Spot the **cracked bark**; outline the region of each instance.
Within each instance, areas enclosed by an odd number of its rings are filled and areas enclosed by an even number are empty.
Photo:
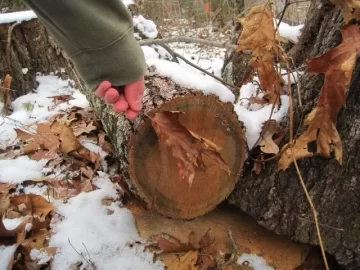
[[[360,63],[358,59],[347,98],[346,108],[342,109],[338,115],[337,128],[343,141],[344,153],[344,163],[342,167],[333,159],[325,159],[321,157],[314,157],[298,161],[305,182],[319,215],[320,227],[326,251],[334,256],[340,264],[350,269],[359,269],[360,265],[360,195],[360,183],[359,179],[360,167],[360,86]],[[259,224],[279,234],[290,236],[293,240],[308,244],[317,245],[317,238],[311,210],[299,183],[298,177],[293,164],[287,171],[277,172],[277,162],[268,163],[266,168],[259,176],[251,175],[251,161],[245,166],[243,176],[228,201],[237,206],[255,218]],[[326,0],[312,1],[309,13],[298,44],[291,50],[291,54],[297,66],[301,65],[307,58],[318,56],[339,44],[341,40],[340,30],[342,23],[342,16],[339,10]],[[301,80],[301,93],[304,115],[308,114],[316,104],[323,81],[324,75],[310,76],[305,73]],[[300,110],[296,109],[294,127],[301,125]],[[296,99],[294,108],[298,108],[298,103]]]

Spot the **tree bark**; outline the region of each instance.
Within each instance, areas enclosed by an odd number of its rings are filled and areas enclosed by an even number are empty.
[[[4,79],[5,75],[9,74],[13,77],[11,95],[15,98],[30,92],[37,88],[37,86],[35,74],[50,74],[51,72],[59,74],[59,76],[66,77],[66,74],[73,76],[72,66],[61,49],[57,45],[53,39],[49,34],[37,18],[32,20],[20,23],[4,24],[0,24],[0,38],[3,42],[0,42],[0,56],[2,60],[0,63],[0,78]]]
[[[335,159],[325,159],[319,156],[298,161],[302,176],[319,215],[320,227],[326,251],[334,256],[340,264],[350,269],[360,269],[360,213],[360,184],[359,179],[360,165],[360,142],[359,138],[360,122],[360,61],[357,61],[347,99],[346,107],[338,114],[337,128],[343,141],[344,153],[344,165],[340,166]],[[317,237],[311,210],[300,185],[297,173],[293,165],[288,170],[278,172],[276,161],[265,164],[267,168],[258,176],[251,173],[252,164],[250,163],[245,167],[243,177],[230,197],[229,202],[237,206],[255,218],[259,224],[279,234],[287,235],[296,241],[314,245],[318,245]],[[297,66],[301,65],[307,58],[318,56],[339,44],[341,40],[340,28],[343,22],[341,12],[326,0],[312,1],[308,16],[298,44],[294,47],[291,53]],[[324,75],[309,76],[306,72],[300,81],[303,109],[298,108],[298,100],[295,100],[295,120],[294,127],[302,126],[301,109],[306,116],[316,105]]]

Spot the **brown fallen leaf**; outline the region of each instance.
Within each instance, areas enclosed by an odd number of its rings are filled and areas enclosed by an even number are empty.
[[[40,229],[45,228],[49,225],[50,219],[54,214],[54,206],[50,203],[43,197],[39,195],[31,194],[25,195],[16,195],[10,198],[10,202],[12,206],[16,207],[18,211],[23,215],[30,215],[34,218],[33,225],[32,229]]]
[[[179,258],[176,258],[171,261],[167,267],[168,270],[196,270],[198,269],[195,265],[198,259],[198,253],[199,252],[193,250],[189,251],[185,254]]]
[[[60,95],[56,96],[52,96],[48,98],[52,98],[54,103],[57,104],[58,104],[62,103],[67,102],[74,99],[71,95]]]
[[[309,73],[313,74],[324,73],[325,75],[325,80],[321,91],[321,95],[318,101],[318,106],[328,104],[329,106],[330,119],[335,123],[337,114],[340,108],[345,105],[345,96],[349,86],[356,61],[357,56],[360,52],[360,25],[346,25],[341,29],[342,37],[342,41],[340,45],[330,50],[319,57],[311,59],[306,61]]]
[[[179,173],[180,180],[186,182],[191,186],[196,172],[196,167],[206,172],[206,166],[203,161],[202,156],[204,154],[208,156],[218,163],[221,169],[225,171],[229,176],[230,172],[229,167],[223,159],[218,151],[219,147],[214,147],[214,143],[206,139],[201,139],[194,137],[190,131],[179,122],[178,117],[182,113],[178,112],[163,111],[154,114],[150,119],[153,126],[158,136],[160,141],[168,146],[171,152],[172,156],[176,159]]]
[[[346,25],[341,30],[342,36],[342,40],[341,44],[318,57],[306,61],[308,65],[308,69],[311,74],[325,73],[325,80],[321,90],[321,94],[316,107],[309,115],[304,123],[308,128],[296,141],[292,148],[285,151],[280,158],[278,165],[279,170],[284,170],[288,168],[293,161],[292,152],[293,152],[295,159],[299,159],[313,156],[315,154],[319,154],[324,157],[329,158],[333,152],[337,161],[342,165],[342,142],[335,125],[338,111],[345,105],[345,99],[355,65],[357,56],[360,52],[360,25]],[[316,153],[308,151],[308,144],[316,140],[317,148]]]
[[[275,30],[273,20],[273,15],[271,11],[264,6],[254,6],[249,12],[243,23],[243,30],[239,38],[238,43],[237,51],[242,51],[251,50],[254,56],[261,56],[264,51],[271,51],[278,55],[279,53],[275,35]]]
[[[279,132],[280,128],[278,124],[275,120],[269,120],[263,124],[264,129],[262,133],[262,137],[259,143],[261,151],[268,154],[275,154],[279,153],[279,148],[277,144],[273,141],[273,135]]]
[[[101,131],[100,132],[98,135],[98,143],[101,148],[106,152],[110,154],[112,153],[112,145],[108,142],[106,141],[105,136],[106,136],[105,132]]]
[[[82,123],[72,125],[72,129],[75,136],[78,136],[85,133],[86,134],[88,134],[95,130],[97,130],[97,128],[92,121],[90,123],[80,122]]]
[[[198,248],[194,246],[194,243],[191,243],[191,239],[194,236],[190,234],[189,237],[190,241],[187,243],[183,243],[177,238],[168,234],[164,233],[161,233],[163,234],[153,236],[153,238],[157,243],[158,244],[160,249],[165,253],[180,252],[186,252],[191,250],[195,250]]]
[[[329,158],[331,157],[331,153],[334,152],[336,160],[342,165],[342,142],[335,125],[330,119],[330,114],[327,106],[323,105],[324,106],[317,107],[312,111],[304,122],[304,125],[308,125],[308,129],[298,138],[292,148],[288,148],[282,155],[278,163],[279,170],[286,170],[293,162],[292,152],[296,160],[303,158],[311,157],[315,154],[319,154],[324,157]],[[308,144],[315,141],[317,144],[317,149],[316,153],[309,151]]]

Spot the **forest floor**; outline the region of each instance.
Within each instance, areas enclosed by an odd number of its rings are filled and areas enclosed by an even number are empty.
[[[165,269],[205,269],[217,265],[218,269],[256,269],[260,270],[281,269],[293,269],[301,263],[307,249],[268,232],[238,210],[225,205],[202,217],[189,221],[171,220],[146,210],[144,206],[129,193],[118,168],[118,161],[113,157],[112,150],[101,124],[93,113],[84,95],[74,87],[74,82],[60,79],[61,70],[56,74],[36,76],[39,84],[36,90],[11,102],[12,113],[0,117],[0,212],[4,214],[0,227],[0,242],[0,269],[112,269]],[[154,65],[160,74],[171,76],[162,71],[161,67],[173,68],[177,75],[173,78],[177,83],[190,87],[199,88],[232,100],[231,92],[219,82],[188,65],[180,59],[179,64],[160,59],[163,53],[153,47],[143,46],[148,65]],[[256,86],[248,85],[243,90],[237,103],[232,99],[235,109],[247,126],[247,135],[250,147],[255,133],[258,137],[263,120],[268,118],[269,106],[249,104],[248,100],[257,93]],[[172,43],[171,48],[201,68],[220,77],[225,49],[204,47],[200,45]],[[282,106],[274,114],[274,119],[281,121],[287,110],[287,103],[284,97]],[[212,33],[205,29],[187,29],[187,35],[197,37],[204,32],[211,38]],[[185,29],[173,27],[168,29],[166,36],[175,36]],[[224,41],[230,40],[228,36],[217,33],[217,38]]]

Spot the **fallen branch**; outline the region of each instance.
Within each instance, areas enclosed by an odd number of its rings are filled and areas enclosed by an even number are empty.
[[[163,44],[180,42],[187,43],[195,43],[207,46],[215,47],[220,48],[224,48],[234,50],[238,47],[236,45],[219,42],[216,42],[202,39],[198,38],[180,36],[178,37],[167,38],[159,39],[154,39],[140,40],[139,43],[141,46],[148,45],[163,45]]]

